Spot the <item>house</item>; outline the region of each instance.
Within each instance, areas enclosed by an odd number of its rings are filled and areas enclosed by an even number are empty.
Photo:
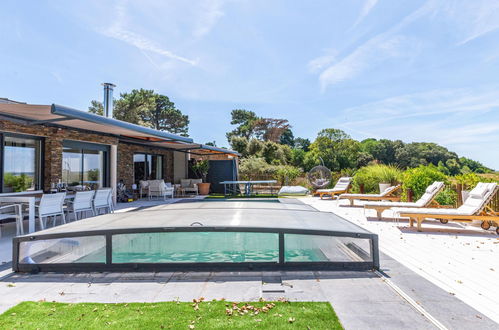
[[[34,190],[48,191],[58,184],[67,185],[70,189],[115,187],[122,179],[129,189],[133,184],[145,179],[163,179],[168,182],[176,183],[188,175],[188,159],[194,155],[208,158],[223,155],[236,159],[239,155],[231,150],[195,143],[192,138],[177,135],[58,105],[37,105],[22,103],[6,99],[0,99],[0,193],[5,193]]]

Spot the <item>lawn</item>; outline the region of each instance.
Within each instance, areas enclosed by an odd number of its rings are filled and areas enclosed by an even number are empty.
[[[129,303],[112,304],[84,303],[75,304],[48,302],[24,302],[19,304],[0,315],[0,329],[51,329],[55,328],[72,329],[82,328],[87,329],[99,329],[103,328],[118,329],[154,329],[249,329],[253,328],[272,329],[343,329],[337,317],[329,302],[289,302],[285,301],[271,302],[234,303],[221,300],[217,301],[204,301],[191,302]]]

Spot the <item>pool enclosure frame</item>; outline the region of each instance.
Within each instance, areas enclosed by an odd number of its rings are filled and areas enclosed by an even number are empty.
[[[110,229],[27,235],[13,238],[13,271],[18,272],[83,272],[106,271],[112,272],[167,271],[227,271],[290,270],[298,271],[309,270],[368,270],[379,269],[379,257],[378,238],[377,234],[307,229],[284,228],[235,227],[227,226],[192,226],[188,227],[163,227]],[[249,233],[269,233],[278,234],[278,262],[179,262],[157,263],[113,263],[112,257],[113,249],[113,235],[130,234],[166,233],[169,232],[226,232]],[[370,249],[369,253],[372,260],[362,261],[317,261],[285,262],[285,234],[292,234],[369,239]],[[52,239],[85,237],[90,236],[105,236],[105,263],[20,263],[19,259],[21,243]],[[363,254],[364,250],[355,252]]]

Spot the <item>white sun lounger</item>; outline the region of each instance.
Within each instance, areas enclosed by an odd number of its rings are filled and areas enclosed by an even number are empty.
[[[354,205],[354,200],[378,201],[400,201],[400,196],[395,196],[393,195],[396,191],[400,189],[401,185],[397,185],[395,186],[391,186],[385,189],[382,193],[378,194],[341,194],[338,199],[348,199],[350,203],[350,207]]]
[[[320,189],[316,191],[316,194],[319,194],[320,198],[323,199],[323,196],[326,195],[331,196],[332,199],[336,195],[338,195],[347,192],[350,186],[352,177],[341,177],[337,182],[335,186],[331,189]]]
[[[419,209],[401,208],[393,208],[392,210],[397,217],[410,217],[410,227],[416,220],[418,231],[421,231],[421,223],[427,218],[439,219],[443,224],[449,221],[470,222],[474,220],[478,220],[482,221],[482,228],[488,230],[491,225],[495,225],[497,234],[499,234],[499,213],[491,209],[488,205],[499,189],[498,183],[478,183],[476,187],[470,191],[469,196],[466,200],[463,205],[456,209],[445,209],[423,208]]]
[[[444,187],[444,183],[437,181],[428,186],[424,194],[415,202],[391,202],[387,201],[373,202],[364,202],[364,209],[372,209],[376,210],[378,219],[382,217],[382,212],[388,209],[395,207],[418,208],[429,207],[433,205],[439,208],[439,204],[434,200],[438,194]]]

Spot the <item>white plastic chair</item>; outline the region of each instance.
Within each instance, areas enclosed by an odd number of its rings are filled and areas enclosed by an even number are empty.
[[[17,236],[22,235],[24,234],[23,223],[22,206],[19,204],[10,204],[8,205],[0,206],[0,221],[8,219],[15,218],[16,220],[16,234]],[[0,239],[1,237],[1,226],[0,228]]]
[[[82,215],[85,211],[86,212],[90,211],[94,217],[95,213],[93,205],[93,198],[96,191],[84,191],[80,192],[76,192],[74,200],[68,203],[68,211],[73,213],[75,220],[79,220],[78,214]]]
[[[111,203],[112,199],[112,191],[111,187],[106,189],[100,189],[95,192],[95,194],[93,202],[94,209],[94,213],[98,215],[100,210],[102,209],[107,210],[111,213],[113,213],[112,202]]]
[[[64,204],[66,194],[64,191],[63,193],[49,194],[43,194],[39,204],[35,207],[38,209],[38,217],[40,226],[42,230],[45,229],[46,225],[44,218],[53,217],[53,226],[55,226],[57,217],[59,214],[61,217],[61,222],[66,224],[63,206]]]

